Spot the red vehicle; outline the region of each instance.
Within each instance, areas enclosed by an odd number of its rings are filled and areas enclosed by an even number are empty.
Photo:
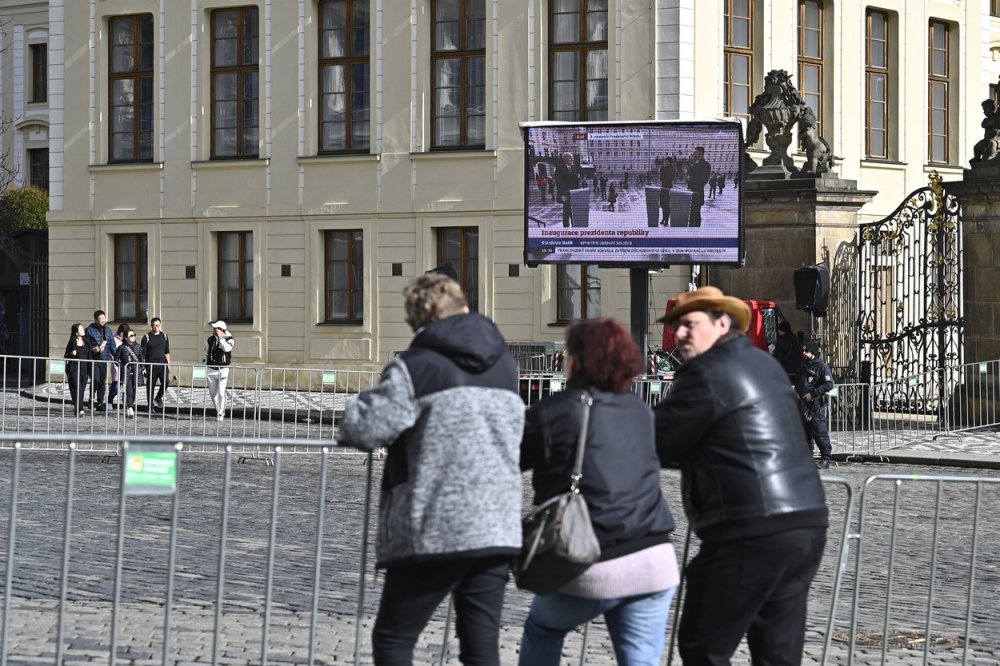
[[[777,338],[777,327],[785,318],[774,301],[750,299],[745,301],[750,308],[751,314],[749,327],[746,333],[755,346],[769,352]],[[670,365],[672,369],[679,365],[680,359],[673,354],[676,344],[673,330],[668,326],[664,326],[662,344],[662,350],[653,355],[663,358],[663,362],[658,359],[656,364],[660,369],[665,364]],[[669,313],[675,306],[677,300],[672,298],[667,302],[665,314]]]

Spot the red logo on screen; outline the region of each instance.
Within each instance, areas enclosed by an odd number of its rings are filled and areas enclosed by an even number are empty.
[[[576,140],[581,140],[586,141],[588,138],[588,134],[585,132],[579,132],[573,134],[573,139]]]

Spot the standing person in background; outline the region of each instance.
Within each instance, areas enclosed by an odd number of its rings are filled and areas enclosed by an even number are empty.
[[[701,227],[701,209],[705,200],[705,186],[708,182],[711,175],[711,166],[704,158],[705,148],[700,146],[695,148],[692,155],[693,163],[688,167],[687,176],[688,187],[692,194],[689,227]]]
[[[657,451],[664,465],[680,465],[684,506],[693,532],[702,540],[699,551],[686,568],[687,589],[678,632],[679,652],[685,666],[727,664],[745,635],[753,664],[799,664],[802,658],[809,588],[821,562],[826,539],[828,512],[821,480],[811,459],[793,391],[779,363],[755,347],[745,334],[751,318],[748,304],[711,286],[679,294],[674,308],[662,319],[674,329],[678,350],[686,362],[676,371],[672,391],[655,407]]]
[[[574,155],[570,152],[563,152],[562,160],[556,167],[554,180],[556,185],[557,199],[562,205],[562,221],[564,227],[570,227],[572,216],[571,191],[580,188],[580,181],[575,164]]]
[[[86,338],[91,347],[92,357],[104,361],[109,361],[113,358],[115,347],[114,335],[110,326],[108,326],[106,313],[102,310],[95,310],[94,315],[94,322],[86,328]],[[94,406],[95,411],[106,412],[107,408],[105,401],[108,367],[108,363],[93,363],[91,371],[91,402]]]
[[[137,334],[129,327],[124,336],[124,341],[116,352],[116,360],[119,366],[121,374],[121,381],[124,387],[126,416],[131,418],[135,416],[135,403],[137,388],[141,384],[141,380],[144,369],[140,364],[142,360],[142,351],[141,346],[137,340]]]
[[[91,345],[85,338],[85,327],[80,323],[74,323],[71,327],[71,334],[64,353],[64,357],[67,361],[66,366],[66,375],[74,414],[81,417],[84,415],[83,406],[83,398],[92,365],[91,361],[93,354]]]
[[[832,448],[829,433],[829,417],[827,412],[828,394],[834,387],[832,372],[827,363],[820,358],[819,345],[818,341],[806,341],[801,352],[802,362],[795,381],[795,389],[800,401],[800,411],[810,444],[815,443],[820,453],[820,460],[816,465],[821,469],[828,469],[832,460]]]
[[[519,663],[524,666],[558,666],[566,633],[583,623],[603,614],[619,664],[659,664],[664,645],[671,602],[680,578],[670,535],[675,524],[660,487],[660,463],[656,454],[653,413],[630,389],[635,375],[642,371],[643,359],[630,334],[612,318],[576,320],[566,332],[567,389],[536,403],[527,411],[520,463],[522,470],[531,470],[535,506],[569,490],[582,418],[581,393],[586,392],[593,399],[579,486],[601,549],[600,560],[557,592],[535,596],[524,627]]]
[[[346,404],[338,443],[367,450],[389,447],[382,478],[375,566],[386,569],[384,586],[372,636],[374,665],[412,665],[415,643],[440,602],[453,595],[461,662],[481,666],[498,666],[501,611],[511,558],[520,551],[522,490],[519,456],[525,409],[518,392],[517,366],[495,324],[478,313],[470,313],[459,284],[445,275],[430,273],[416,277],[404,290],[406,321],[415,334],[408,349],[388,363],[376,388],[361,392]]]
[[[217,421],[224,421],[226,402],[226,388],[233,349],[235,345],[234,337],[229,333],[225,321],[220,319],[209,324],[213,329],[213,334],[207,338],[204,349],[203,362],[207,364],[206,382],[208,390],[216,409]]]
[[[794,383],[802,361],[801,349],[797,337],[793,334],[789,321],[782,321],[777,328],[777,336],[772,355],[782,366],[789,379],[789,383]]]
[[[148,364],[147,404],[150,412],[163,411],[164,407],[163,400],[164,393],[169,386],[169,375],[170,349],[168,336],[162,330],[161,318],[155,317],[150,320],[151,330],[142,338],[141,347],[143,361]],[[154,398],[153,390],[154,385],[158,380],[159,386]]]
[[[115,408],[114,403],[119,391],[121,376],[121,367],[117,361],[118,351],[125,341],[125,334],[132,330],[129,324],[123,323],[118,326],[114,336],[115,350],[112,355],[112,361],[110,365],[110,371],[111,383],[109,388],[107,401],[108,409],[113,411]]]
[[[677,174],[676,167],[672,156],[666,156],[662,160],[659,172],[660,188],[659,203],[662,210],[662,219],[660,224],[668,227],[670,214],[670,192]]]

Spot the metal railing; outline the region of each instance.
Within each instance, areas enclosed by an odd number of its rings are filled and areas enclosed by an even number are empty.
[[[263,366],[230,366],[227,391],[227,418],[219,422],[207,386],[208,367],[195,363],[139,364],[145,370],[143,384],[136,387],[133,418],[124,410],[130,367],[123,368],[118,388],[117,409],[104,413],[91,404],[92,381],[81,387],[83,417],[72,402],[67,363],[93,368],[108,361],[69,361],[59,358],[0,356],[6,390],[0,403],[0,431],[20,432],[29,419],[34,430],[51,433],[101,433],[112,435],[214,436],[243,438],[270,435],[280,439],[335,440],[339,421],[348,397],[376,385],[380,372],[329,368],[282,368]],[[968,432],[1000,429],[1000,360],[934,370],[882,384],[838,384],[828,404],[832,445],[837,456],[879,456],[885,451]],[[526,406],[566,387],[565,373],[549,370],[521,369],[518,388]],[[631,390],[652,407],[670,391],[672,380],[642,375],[636,378]],[[164,410],[149,410],[148,378],[153,369],[167,371],[169,386],[164,395]],[[552,354],[521,358],[524,365],[552,366]],[[513,351],[529,355],[534,349],[519,347]]]
[[[367,629],[374,617],[377,599],[371,592],[374,562],[370,552],[373,496],[382,465],[372,456],[346,455],[326,442],[284,439],[146,436],[115,439],[93,434],[0,434],[0,508],[3,605],[0,621],[0,666],[55,654],[55,661],[106,654],[110,663],[129,659],[164,664],[180,661],[232,662],[234,654],[245,655],[245,663],[334,661],[358,664],[370,659]],[[1000,623],[992,609],[1000,574],[990,557],[1000,545],[994,507],[1000,499],[1000,477],[877,475],[865,481],[856,521],[853,485],[841,477],[823,478],[832,515],[826,554],[810,596],[807,649],[820,663],[871,662],[874,648],[881,650],[883,664],[898,656],[968,662],[996,657]],[[438,658],[448,653],[447,615],[441,608],[419,649]],[[113,464],[96,464],[83,445],[112,440],[125,454]],[[238,450],[264,446],[273,453],[272,468],[239,466]],[[505,611],[506,622],[522,619],[531,597],[511,589]],[[566,648],[585,664],[593,652],[586,635]],[[317,455],[285,457],[284,447],[311,448]],[[47,439],[61,442],[45,451],[32,446]],[[444,643],[433,643],[444,625]]]

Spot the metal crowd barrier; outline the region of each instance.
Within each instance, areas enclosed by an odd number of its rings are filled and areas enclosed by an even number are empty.
[[[957,367],[956,374],[961,378],[962,384],[952,397],[947,413],[947,420],[950,432],[963,432],[1000,427],[1000,359],[986,362],[967,363]]]
[[[134,405],[135,417],[125,415],[125,382],[119,381],[116,411],[102,413],[89,402],[94,383],[88,383],[82,418],[71,408],[66,359],[0,355],[7,390],[0,405],[0,431],[17,432],[27,428],[48,433],[102,433],[110,435],[134,435],[219,436],[237,438],[272,436],[281,439],[334,440],[338,421],[349,396],[376,385],[380,372],[353,370],[229,366],[227,416],[218,422],[206,383],[208,369],[200,363],[142,364],[148,377],[152,369],[168,368],[169,382],[162,411],[150,411],[148,387],[139,385]],[[896,381],[873,384],[837,384],[828,406],[834,453],[846,456],[877,456],[886,450],[966,432],[1000,427],[1000,360],[932,370]],[[556,354],[536,354],[539,344],[511,343],[512,352],[523,355],[518,389],[527,406],[566,387],[565,373],[532,367],[551,368]],[[639,375],[631,389],[652,407],[670,391],[672,380]],[[72,362],[92,368],[106,361]]]
[[[847,645],[848,665],[856,653],[866,654],[865,663],[878,651],[883,665],[892,657],[927,663],[982,663],[996,660],[1000,627],[995,610],[1000,578],[995,561],[996,535],[1000,526],[994,507],[1000,502],[1000,478],[973,476],[921,476],[882,474],[867,478],[861,496],[853,588],[849,608],[840,609],[850,617],[849,627],[838,636]]]
[[[252,438],[225,443],[216,438],[152,436],[116,439],[124,454],[117,465],[94,464],[79,444],[102,441],[103,435],[1,434],[0,456],[0,521],[6,528],[0,551],[4,576],[0,639],[0,666],[54,656],[55,663],[107,653],[109,661],[247,663],[332,661],[358,664],[369,658],[368,630],[377,604],[370,593],[373,561],[370,551],[373,499],[379,464],[373,456],[343,456],[334,465],[330,443]],[[851,663],[856,656],[871,661],[874,646],[886,657],[980,660],[995,648],[999,621],[990,610],[1000,577],[989,555],[996,549],[996,517],[988,510],[1000,500],[1000,478],[876,475],[865,481],[855,533],[853,489],[844,478],[823,478],[832,515],[826,553],[810,595],[807,642],[813,655],[822,650],[821,663]],[[273,468],[235,466],[236,447],[273,446]],[[512,591],[506,604],[523,613],[531,597]],[[424,654],[447,655],[447,626],[444,645],[418,644]],[[284,456],[285,447],[315,447],[317,456]],[[45,439],[62,441],[59,453],[30,448]],[[202,456],[194,448],[216,446],[225,456]],[[585,633],[580,650],[581,665],[589,653]],[[441,627],[443,610],[435,614],[435,627]],[[682,590],[674,608],[682,608]],[[848,554],[854,543],[853,568]]]

